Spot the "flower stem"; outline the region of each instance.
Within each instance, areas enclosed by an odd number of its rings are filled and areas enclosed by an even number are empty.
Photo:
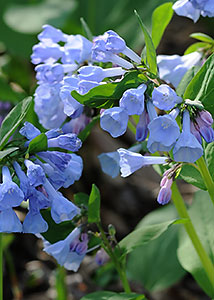
[[[174,182],[172,186],[172,199],[180,217],[183,218],[188,219],[188,223],[184,223],[184,226],[188,235],[191,240],[194,247],[200,259],[207,276],[213,287],[214,283],[214,267],[210,258],[207,254],[198,236],[192,223],[186,208],[185,204],[181,195],[175,182]]]
[[[214,205],[214,183],[211,176],[204,159],[205,158],[201,157],[196,162],[198,166],[200,172],[206,186],[211,199]]]
[[[2,239],[3,235],[2,232],[1,234],[0,232],[0,300],[3,300],[3,237]]]
[[[124,291],[127,293],[131,293],[131,291],[128,280],[126,274],[126,273],[123,267],[118,260],[114,252],[113,251],[111,246],[109,242],[103,229],[101,224],[99,223],[97,223],[97,226],[99,230],[105,246],[105,250],[106,250],[108,254],[111,258],[116,268],[120,278],[123,285]]]

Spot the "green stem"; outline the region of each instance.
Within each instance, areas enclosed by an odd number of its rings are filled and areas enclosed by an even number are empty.
[[[183,218],[188,219],[188,223],[184,223],[184,226],[188,235],[191,240],[194,247],[200,259],[208,278],[211,283],[212,286],[214,286],[214,267],[211,260],[207,254],[198,236],[192,223],[186,208],[185,204],[181,195],[175,182],[174,182],[172,186],[172,199],[180,217]]]
[[[0,300],[3,300],[3,238],[2,240],[3,235],[4,234],[0,233]]]
[[[123,285],[124,291],[127,293],[131,293],[131,291],[128,280],[126,274],[126,273],[124,269],[121,265],[112,249],[110,244],[106,236],[101,224],[99,223],[97,223],[97,226],[99,230],[105,246],[108,253],[111,258],[120,277],[121,281]]]
[[[65,281],[66,276],[66,272],[63,266],[58,265],[57,267],[56,274],[56,286],[57,296],[57,300],[66,300],[67,298],[67,289]]]
[[[206,186],[211,199],[214,205],[214,183],[211,176],[204,159],[205,158],[201,157],[196,162],[198,166],[200,172]]]

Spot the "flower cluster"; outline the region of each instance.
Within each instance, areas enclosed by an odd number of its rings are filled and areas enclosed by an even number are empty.
[[[7,232],[41,233],[47,231],[48,225],[41,215],[40,210],[50,208],[52,217],[56,224],[67,220],[71,220],[80,213],[79,208],[61,194],[58,189],[62,187],[68,187],[81,177],[83,166],[82,159],[74,153],[66,153],[58,151],[43,151],[37,153],[33,156],[25,159],[22,168],[20,164],[24,161],[19,157],[13,161],[9,161],[7,166],[2,166],[2,183],[0,187],[1,191],[0,208],[0,232]],[[74,134],[64,134],[59,130],[51,130],[46,132],[48,147],[66,149],[76,153],[81,146],[81,140]],[[40,135],[40,131],[30,123],[26,122],[19,132],[28,140],[25,144],[27,146],[31,140]],[[19,206],[24,201],[29,201],[29,210],[22,225],[12,208]]]

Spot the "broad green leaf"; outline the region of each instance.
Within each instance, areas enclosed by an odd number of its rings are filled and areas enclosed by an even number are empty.
[[[146,58],[150,71],[155,75],[157,75],[157,64],[156,53],[154,45],[151,37],[147,29],[143,23],[141,19],[136,10],[134,10],[134,11],[139,23],[144,35],[145,42],[146,48]]]
[[[145,82],[145,78],[141,76],[143,74],[141,74],[137,71],[132,71],[125,75],[123,79],[119,82],[109,83],[98,86],[93,88],[87,93],[83,95],[81,95],[76,91],[72,91],[71,93],[72,97],[73,97],[82,104],[83,104],[90,107],[105,108],[109,108],[111,107],[118,102],[122,95],[127,89],[132,88],[137,88],[141,83]]]
[[[27,97],[29,98],[26,98],[22,101],[17,104],[10,112],[6,117],[2,123],[0,130],[0,149],[2,149],[7,142],[10,137],[14,132],[20,124],[25,117],[29,109],[32,104],[32,97]]]
[[[130,280],[140,282],[147,291],[157,291],[165,289],[180,280],[185,274],[185,272],[180,265],[177,258],[178,237],[179,227],[177,226],[173,226],[157,238],[144,245],[137,248],[129,254],[127,264],[127,273]],[[150,213],[143,218],[137,226],[139,228],[143,226],[156,224],[160,222],[171,220],[177,217],[177,213],[174,205],[170,204],[160,208]]]
[[[81,300],[146,300],[145,296],[143,295],[138,294],[134,293],[126,294],[128,293],[118,293],[107,291],[98,291],[100,292],[95,292],[87,295],[81,298]]]
[[[84,18],[81,17],[80,19],[83,29],[84,32],[86,37],[91,41],[93,40],[93,35],[87,23],[85,22]]]
[[[30,141],[28,148],[28,152],[31,154],[38,153],[36,152],[46,151],[48,147],[47,140],[47,136],[44,134],[46,133],[42,133]]]
[[[0,160],[1,160],[7,156],[8,155],[16,151],[17,150],[19,150],[19,147],[13,147],[6,149],[7,150],[0,151]]]
[[[95,184],[94,185],[93,183],[92,188],[89,198],[88,205],[88,222],[91,223],[95,223],[100,222],[100,194],[99,190]]]
[[[83,143],[89,135],[91,131],[98,121],[99,121],[100,117],[99,115],[95,117],[94,117],[86,127],[80,132],[78,136],[81,140]]]
[[[198,236],[205,250],[210,257],[213,264],[214,262],[214,236],[213,232],[214,224],[214,208],[212,203],[207,192],[203,191],[199,191],[195,193],[194,201],[192,205],[188,210],[192,221]],[[190,239],[185,230],[180,230],[179,240],[178,257],[179,261],[184,269],[192,274],[192,275],[204,291],[212,298],[214,298],[214,277],[213,279],[213,283],[211,284],[204,270],[200,260],[194,248]]]
[[[167,230],[171,225],[181,223],[187,221],[182,219],[178,220],[175,219],[170,221],[159,223],[161,224],[149,225],[143,226],[134,230],[121,241],[120,241],[119,245],[123,252],[123,256],[131,252],[138,247],[143,245],[157,238]]]
[[[199,42],[195,43],[191,45],[185,50],[184,55],[186,55],[193,52],[198,51],[199,51],[209,48],[209,44],[208,46],[207,43],[202,42]]]
[[[201,101],[207,111],[208,110],[213,116],[214,114],[214,84],[213,86],[214,78],[214,54],[212,54],[207,60],[189,84],[184,94],[184,98],[186,99],[197,100]]]
[[[152,15],[152,39],[155,49],[157,48],[160,42],[166,28],[169,23],[170,22],[173,15],[172,2],[167,2],[157,7],[154,11]]]
[[[203,42],[210,43],[214,43],[214,41],[209,35],[202,33],[194,33],[190,34],[191,35],[189,36],[193,38],[199,40]]]
[[[51,216],[50,209],[45,209],[47,210],[42,210],[40,211],[42,215],[42,216],[48,224],[49,227],[47,231],[41,234],[46,240],[52,244],[65,239],[75,227],[72,222],[73,221],[65,221],[58,224],[56,224],[53,220]]]
[[[4,15],[4,20],[7,25],[14,30],[23,33],[27,34],[38,33],[41,29],[44,24],[48,24],[53,25],[57,27],[60,27],[64,25],[66,19],[70,16],[71,12],[75,9],[76,5],[76,1],[66,0],[61,1],[55,0],[43,0],[45,1],[40,1],[23,4],[11,4],[6,11]]]
[[[208,190],[207,189],[201,176],[200,172],[194,166],[186,164],[185,163],[182,167],[181,171],[179,175],[179,177],[186,181],[186,182],[191,184],[201,189],[206,190]]]
[[[197,73],[200,68],[199,66],[193,66],[192,68],[188,70],[181,80],[176,90],[177,95],[181,97],[183,97],[183,96],[188,85],[193,78]]]
[[[213,143],[208,144],[205,150],[205,158],[208,168],[213,180],[214,180],[214,142],[211,142]]]
[[[89,196],[85,193],[80,192],[75,194],[74,195],[74,203],[78,206],[80,207],[81,205],[85,205],[83,206],[88,207]]]

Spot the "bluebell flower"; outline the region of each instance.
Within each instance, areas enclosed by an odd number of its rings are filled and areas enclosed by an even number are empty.
[[[71,154],[67,153],[60,152],[56,151],[42,151],[44,152],[39,152],[37,153],[40,158],[41,156],[41,158],[52,166],[55,167],[57,167],[59,170],[64,171],[71,159]]]
[[[113,138],[123,135],[126,131],[128,123],[128,115],[127,111],[123,108],[119,107],[112,107],[114,108],[107,109],[103,112],[102,113],[100,119],[100,125],[102,129],[110,133]]]
[[[174,108],[175,105],[182,102],[182,98],[178,96],[177,95],[175,91],[167,85],[165,84],[163,84],[153,90],[152,95],[153,104],[158,108],[162,110],[169,110],[173,108]]]
[[[127,72],[120,67],[110,68],[104,69],[98,66],[82,66],[78,71],[79,75],[77,76],[81,79],[79,80],[86,80],[90,81],[101,82],[104,78],[118,76],[124,75]]]
[[[63,173],[65,178],[63,185],[64,188],[67,188],[75,182],[73,181],[75,181],[79,180],[82,174],[83,166],[83,162],[81,157],[75,154],[71,154],[71,158],[66,168],[65,168]]]
[[[52,84],[57,83],[63,80],[64,74],[64,69],[62,64],[56,63],[54,64],[40,64],[35,67],[36,75],[36,79],[38,80],[38,84],[47,83]]]
[[[191,0],[189,1],[193,4],[194,8],[195,6],[196,8],[201,10],[201,15],[205,17],[207,16],[210,17],[214,17],[214,8],[213,1],[211,0]]]
[[[62,42],[66,42],[67,40],[67,35],[63,33],[62,32],[61,30],[54,27],[50,25],[46,24],[42,26],[43,30],[38,36],[38,38],[40,41],[44,41],[49,40],[53,42],[53,43],[57,43],[61,41]]]
[[[0,186],[0,210],[7,209],[14,207],[19,206],[24,199],[24,195],[22,191],[18,186],[17,184],[13,182],[8,167],[4,166],[2,168],[2,174],[3,182]]]
[[[180,0],[173,4],[173,9],[176,13],[176,14],[180,16],[184,16],[189,18],[193,20],[195,23],[199,19],[201,12],[201,11],[194,6],[189,0]]]
[[[31,140],[35,138],[36,137],[41,134],[41,131],[38,129],[32,124],[28,122],[25,122],[24,125],[19,131],[20,134],[25,137],[29,140]]]
[[[31,186],[36,187],[43,184],[45,182],[46,178],[45,174],[41,166],[38,165],[33,163],[33,162],[29,160],[25,160],[24,162],[27,169],[27,174],[29,181],[30,185],[33,185]]]
[[[171,184],[172,186],[173,181],[170,177],[170,179],[165,176],[164,179],[165,179],[164,181],[162,180],[161,188],[158,195],[157,200],[159,204],[164,205],[168,203],[170,201],[172,193],[171,188]]]
[[[63,53],[61,47],[56,43],[51,42],[53,41],[47,40],[45,42],[41,42],[33,46],[33,52],[31,56],[31,60],[33,64],[48,63],[52,64],[59,60],[62,57]]]
[[[192,67],[196,65],[201,65],[202,56],[201,53],[197,52],[192,52],[192,53],[185,55],[181,56],[177,55],[158,55],[157,58],[159,73],[160,78],[166,81],[167,83],[171,83],[176,88],[187,71]]]
[[[87,251],[88,243],[88,239],[84,238],[83,240],[80,240],[80,229],[77,227],[63,240],[57,242],[53,244],[49,244],[45,246],[44,251],[53,256],[62,267],[63,265],[66,269],[71,270],[76,272],[78,269]]]
[[[48,198],[52,201],[51,206],[51,215],[53,219],[57,224],[64,221],[72,220],[76,215],[80,213],[80,209],[70,201],[65,198],[60,192],[57,192],[47,179],[43,186],[48,194]]]
[[[0,207],[0,232],[4,232],[8,233],[15,232],[22,232],[23,230],[21,222],[20,223],[19,219],[16,214],[13,210],[12,208],[2,209],[2,211]]]
[[[74,133],[78,135],[86,126],[90,121],[90,118],[85,115],[86,114],[81,114],[78,118],[72,119],[68,122],[66,123],[62,126],[62,130],[64,134],[69,133]]]
[[[121,99],[120,100],[120,107],[125,108],[128,113],[128,115],[136,115],[134,114],[140,115],[143,113],[144,109],[144,94],[147,88],[148,87],[144,84],[142,84],[137,88],[133,88],[126,90],[123,94]]]
[[[139,121],[136,127],[136,140],[139,141],[144,141],[146,138],[148,134],[149,115],[148,114],[146,110],[144,110],[142,114],[140,116]]]
[[[63,134],[55,138],[52,138],[48,140],[48,147],[57,147],[71,151],[75,152],[79,150],[82,145],[82,143],[80,139],[78,138],[76,134],[72,133],[66,133],[68,134]]]
[[[71,36],[67,36],[67,40],[64,46],[63,51],[63,55],[61,60],[63,64],[69,64],[77,62],[79,64],[83,63],[84,61],[92,59],[91,58],[91,56],[92,42],[87,39],[81,35],[69,35]]]
[[[203,155],[203,149],[201,145],[193,134],[191,133],[190,128],[190,118],[189,113],[186,109],[183,114],[183,127],[182,132],[175,145],[173,151],[174,160],[180,162],[188,162],[193,163]]]
[[[48,139],[55,138],[61,135],[62,133],[63,135],[63,133],[62,129],[58,128],[54,128],[56,129],[51,129],[45,132],[45,134],[47,138]]]
[[[203,120],[200,116],[196,116],[198,117],[194,120],[196,121],[195,125],[196,129],[200,132],[201,135],[207,143],[210,143],[214,141],[214,131],[212,127],[205,122]]]
[[[121,148],[117,150],[120,156],[120,167],[121,175],[122,177],[126,177],[130,175],[141,168],[142,167],[147,165],[158,164],[165,164],[169,158],[165,157],[145,156],[140,155],[142,154],[137,153]]]
[[[148,150],[152,153],[156,152],[157,151],[170,151],[173,146],[178,138],[180,134],[180,129],[175,119],[180,111],[178,109],[174,109],[170,114],[166,114],[162,116],[158,116],[152,120],[151,121],[148,125],[149,133],[149,137],[147,145]]]
[[[44,128],[48,129],[60,127],[60,126],[65,120],[67,116],[64,112],[64,105],[61,99],[59,94],[61,86],[61,84],[57,83],[59,84],[48,85],[50,84],[43,84],[38,86],[35,92],[35,96],[34,101],[35,101],[35,105],[34,109],[38,116],[39,120],[39,121],[43,126]]]

